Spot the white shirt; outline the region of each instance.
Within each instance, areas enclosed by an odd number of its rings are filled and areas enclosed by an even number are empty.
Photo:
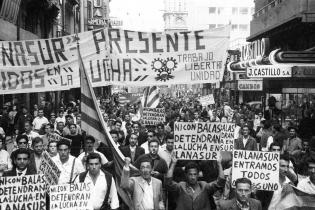
[[[65,125],[65,117],[57,117],[56,119],[56,123],[61,122],[63,122]]]
[[[41,126],[44,124],[48,124],[49,122],[47,118],[45,117],[37,117],[33,120],[33,124],[34,130],[40,130]]]
[[[143,195],[142,204],[144,209],[154,209],[153,193],[152,178],[150,182],[151,183],[149,183],[143,179],[142,182],[143,182],[144,190],[145,193]]]
[[[287,184],[291,181],[286,177],[285,176],[285,180],[282,185],[280,183],[279,186],[278,190],[274,191],[272,199],[268,208],[268,210],[277,210],[276,207],[279,202],[280,202],[281,198],[281,194],[283,187],[283,185]]]
[[[312,194],[314,195],[315,193],[315,184],[314,184],[310,181],[310,177],[307,177],[307,178],[300,180],[297,186],[297,188],[298,188],[303,191],[307,193]]]
[[[42,156],[41,154],[39,158],[38,156],[34,154],[35,166],[38,173],[39,170],[42,157]]]
[[[0,152],[0,164],[1,166],[5,166],[6,170],[11,170],[12,168],[12,164],[11,159],[9,153],[5,150],[1,149]],[[0,172],[1,174],[1,170]]]
[[[273,142],[273,136],[269,136],[267,140],[267,144],[266,147],[262,147],[262,151],[266,152],[270,150],[270,146]]]
[[[147,140],[146,143],[145,141],[142,145],[141,143],[141,147],[145,150],[145,154],[149,153],[148,142]]]
[[[96,153],[100,155],[101,159],[101,164],[103,165],[107,163],[108,161],[106,157],[101,153],[95,150],[94,149],[93,153]],[[88,155],[84,152],[83,152],[76,158],[79,159],[82,163],[84,167],[85,165],[85,161],[83,164],[83,161],[82,161],[85,156],[86,155]]]
[[[76,159],[75,162],[73,172],[72,180],[75,180],[76,176],[85,171],[84,166],[83,168],[82,162],[73,156],[71,155],[69,155],[69,157],[68,161],[63,164],[62,163],[60,160],[60,157],[58,156],[53,157],[52,159],[56,164],[60,170],[61,172],[58,182],[58,184],[64,184],[69,183],[70,179],[73,161],[75,159]]]
[[[88,172],[84,181],[84,183],[91,183],[92,189],[92,195],[91,193],[92,202],[94,210],[99,210],[103,203],[106,194],[108,189],[107,188],[107,184],[105,175],[101,170],[100,173],[96,180],[95,185],[94,185],[91,177],[89,173],[90,172]],[[111,209],[115,209],[119,208],[119,200],[118,198],[116,186],[113,177],[110,191],[108,199]],[[76,182],[80,181],[76,178]]]
[[[161,158],[165,160],[169,168],[171,163],[173,151],[171,152],[166,149],[166,146],[165,148],[161,149],[163,148],[159,149],[159,150],[158,154]]]
[[[240,133],[241,127],[237,125],[235,128],[234,133],[234,139],[238,139],[240,135]]]
[[[243,144],[245,148],[247,141],[248,143],[249,136],[247,138],[243,137]]]

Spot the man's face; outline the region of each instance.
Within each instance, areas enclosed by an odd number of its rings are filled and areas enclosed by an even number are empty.
[[[157,129],[158,133],[162,134],[164,132],[164,128],[162,126],[158,126]]]
[[[87,139],[85,143],[86,150],[90,152],[91,151],[93,151],[94,146],[94,142],[92,140],[88,139]]]
[[[68,146],[66,145],[59,145],[58,150],[59,156],[61,161],[67,161],[69,157],[70,150]]]
[[[75,134],[76,132],[76,126],[72,125],[70,127],[70,132],[71,134]]]
[[[159,144],[156,142],[151,142],[149,146],[149,150],[150,154],[156,155],[158,152],[159,148]]]
[[[308,172],[311,180],[315,181],[315,163],[310,163],[312,162],[308,163]]]
[[[48,152],[52,154],[56,154],[57,152],[57,142],[53,142],[49,144],[48,148]]]
[[[116,122],[115,127],[116,130],[118,131],[122,130],[121,129],[122,124],[118,122]]]
[[[145,179],[149,179],[151,176],[152,167],[150,163],[148,162],[142,162],[140,165],[140,170],[141,176]]]
[[[31,127],[30,123],[26,122],[28,123],[25,123],[25,131],[31,131],[32,129],[32,125]]]
[[[28,140],[21,138],[23,139],[20,139],[17,143],[18,148],[27,148],[28,144]]]
[[[51,127],[48,125],[46,125],[45,128],[45,132],[47,133],[51,133],[52,131]]]
[[[96,175],[100,172],[101,166],[100,160],[97,158],[95,159],[90,159],[87,165],[88,170],[90,174],[95,175]]]
[[[285,176],[287,173],[289,169],[289,161],[288,161],[281,159],[280,158],[280,162],[279,165],[280,163],[280,168],[279,172],[281,176]]]
[[[296,129],[290,129],[289,134],[291,138],[294,138],[296,133],[295,130]]]
[[[103,116],[104,121],[107,122],[109,118],[107,113],[104,113]]]
[[[33,145],[33,149],[35,153],[35,154],[40,155],[42,154],[43,150],[43,142],[39,142]]]
[[[309,146],[309,142],[304,141],[303,144],[303,150],[308,151],[310,147]]]
[[[73,123],[73,119],[71,117],[67,117],[66,119],[66,123],[70,124]]]
[[[274,152],[280,152],[281,149],[280,146],[274,145],[273,147],[272,145],[271,151]]]
[[[39,110],[38,112],[38,116],[41,117],[45,116],[44,115],[44,114],[43,110]]]
[[[111,134],[113,140],[116,144],[118,141],[118,135],[116,134]]]
[[[64,114],[64,112],[59,112],[59,117],[62,118]]]
[[[23,114],[27,114],[27,109],[25,108],[22,109]]]
[[[242,202],[247,202],[250,197],[251,191],[251,186],[247,183],[238,183],[236,187],[236,195],[238,200]]]
[[[139,125],[137,124],[133,124],[132,128],[133,126],[133,131],[136,133],[140,132],[139,131]]]
[[[137,135],[132,134],[130,137],[130,140],[129,141],[131,146],[133,147],[137,145],[138,140],[137,139]]]
[[[199,114],[198,113],[194,113],[194,118],[197,119],[199,118]]]
[[[154,136],[153,132],[148,132],[148,137],[147,135],[148,141],[152,140]]]
[[[249,135],[249,131],[248,127],[244,127],[243,130],[243,134],[244,136],[248,136]]]
[[[17,169],[21,171],[25,169],[26,169],[27,165],[28,167],[29,162],[29,158],[27,154],[18,154],[15,160],[15,162]]]
[[[127,114],[125,116],[125,121],[130,121],[130,116],[131,115]]]
[[[195,185],[197,183],[198,179],[198,170],[194,168],[192,168],[188,170],[186,174],[186,177],[188,184],[193,185]]]
[[[56,116],[55,115],[51,115],[50,118],[50,120],[53,124],[56,120]]]
[[[57,125],[57,129],[61,131],[62,131],[64,127],[64,123],[63,122],[59,122]]]
[[[169,151],[173,151],[174,145],[174,139],[167,139],[166,144],[166,149]]]

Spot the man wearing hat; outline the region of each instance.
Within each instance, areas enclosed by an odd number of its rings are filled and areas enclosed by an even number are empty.
[[[283,142],[282,152],[286,152],[291,156],[295,158],[301,153],[302,149],[302,141],[299,137],[298,138],[296,133],[297,129],[297,128],[293,126],[289,126],[291,127],[288,127],[289,134],[289,138]]]

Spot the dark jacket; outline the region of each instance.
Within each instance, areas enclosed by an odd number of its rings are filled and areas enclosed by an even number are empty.
[[[241,209],[237,206],[237,202],[236,199],[231,199],[233,200],[223,200],[219,202],[218,206],[218,210],[239,210]],[[250,210],[262,210],[262,207],[260,201],[255,199],[249,198],[249,204]]]
[[[187,183],[185,182],[181,182],[177,183],[170,178],[166,178],[166,186],[168,190],[175,193],[177,198],[176,201],[177,205],[176,210],[211,210],[210,200],[210,196],[213,196],[214,193],[219,190],[223,189],[225,185],[225,179],[218,178],[215,182],[207,183],[203,181],[198,181],[198,183],[201,189],[200,193],[196,195],[194,199],[192,197],[187,191]]]
[[[239,137],[239,138],[235,140],[234,145],[234,149],[241,150],[247,150],[254,151],[258,151],[257,144],[256,140],[253,137],[249,136],[249,138],[244,148],[243,140],[243,136]]]
[[[17,176],[16,169],[17,168],[13,167],[12,170],[4,172],[3,177],[6,177]],[[32,168],[28,167],[25,175],[32,175],[36,174],[36,171]]]
[[[140,156],[144,154],[145,154],[145,150],[142,148],[138,146],[136,146],[134,157],[132,160],[130,146],[121,146],[123,147],[119,147],[119,148],[124,156],[126,157],[130,157],[131,159],[131,163],[135,162],[138,158]]]

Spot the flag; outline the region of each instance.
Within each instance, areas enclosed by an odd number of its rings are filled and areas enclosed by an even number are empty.
[[[145,107],[156,108],[158,105],[160,100],[159,95],[159,91],[157,87],[158,86],[153,86],[145,88],[144,93],[142,100],[142,106]]]
[[[306,193],[293,186],[289,185],[287,185],[282,191],[281,199],[277,206],[276,205],[276,210],[308,210],[315,209],[315,195]]]
[[[117,191],[120,196],[126,205],[128,205],[131,209],[131,201],[130,197],[127,192],[120,187],[120,181],[125,158],[118,148],[117,144],[115,144],[105,125],[104,119],[101,114],[99,106],[97,106],[97,101],[90,81],[85,70],[81,55],[78,48],[78,58],[80,71],[81,91],[81,127],[88,135],[92,135],[98,142],[102,142],[108,147],[112,149],[114,163],[115,165],[115,179]],[[131,174],[137,173],[137,169],[131,165]]]

